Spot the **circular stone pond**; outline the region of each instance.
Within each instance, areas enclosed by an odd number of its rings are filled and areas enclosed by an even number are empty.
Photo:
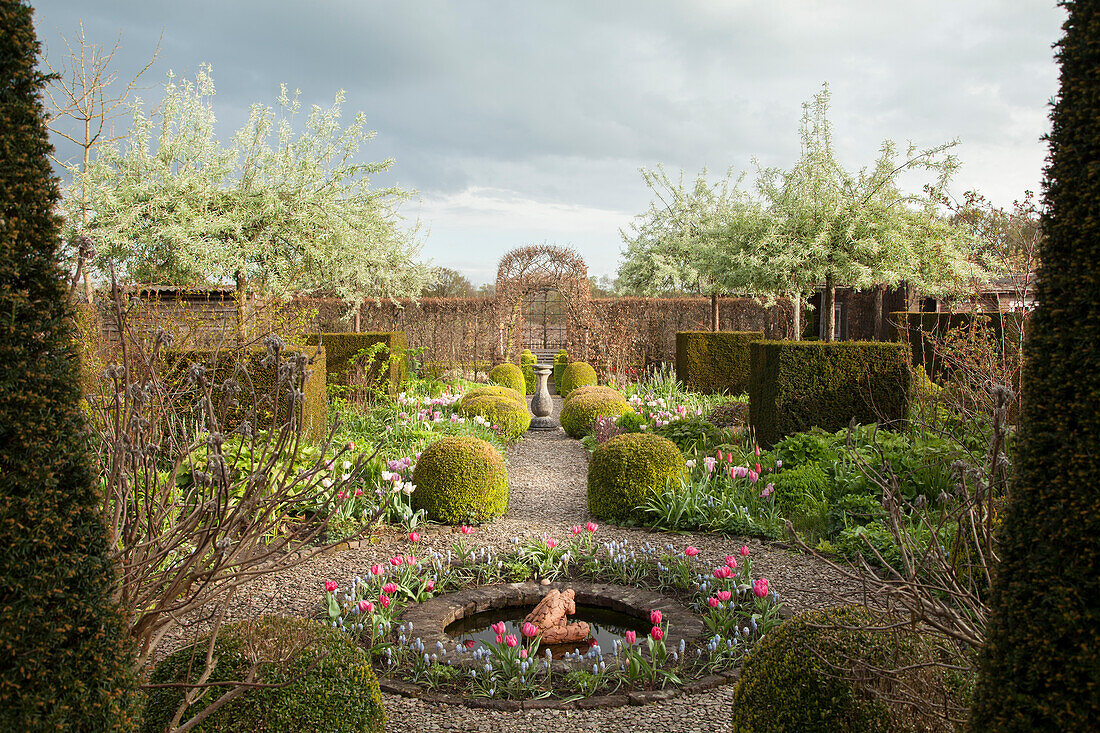
[[[636,630],[640,637],[648,632],[650,611],[660,610],[666,627],[665,643],[671,649],[677,647],[682,640],[691,643],[703,635],[705,628],[701,619],[680,603],[664,595],[642,588],[578,581],[566,581],[543,586],[536,583],[517,583],[490,585],[442,595],[406,609],[399,622],[412,625],[411,636],[419,638],[428,648],[440,643],[449,650],[464,642],[492,639],[494,634],[479,637],[477,632],[498,621],[522,623],[524,616],[552,589],[574,589],[578,612],[569,619],[587,621],[600,625],[601,647],[610,652],[613,639],[620,638],[628,630]],[[572,668],[572,662],[559,658],[579,645],[566,645],[560,650],[550,649],[555,658],[552,664],[559,672]],[[587,644],[578,650],[587,652]]]

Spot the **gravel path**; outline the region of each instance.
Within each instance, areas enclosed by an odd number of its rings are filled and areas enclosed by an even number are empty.
[[[383,695],[391,731],[545,731],[565,726],[564,730],[645,733],[652,731],[729,731],[731,727],[733,685],[726,685],[707,692],[643,706],[598,710],[543,710],[504,712],[434,704],[393,695]],[[560,431],[531,432],[506,452],[511,492],[510,507],[504,517],[484,527],[472,538],[484,546],[511,547],[510,538],[547,535],[564,538],[572,525],[590,520],[586,505],[587,453],[583,446]],[[752,548],[754,574],[764,575],[794,611],[834,604],[829,593],[841,587],[841,581],[812,558],[755,540],[710,534],[668,533],[600,525],[599,541],[623,540],[640,545],[647,541],[660,546],[670,542],[680,546],[693,545],[701,550],[696,560],[709,568],[746,543]],[[344,582],[398,552],[414,552],[404,533],[383,528],[361,547],[321,556],[276,576],[260,577],[234,607],[229,615],[237,619],[263,613],[312,616],[317,614],[325,580]],[[414,551],[425,552],[429,547],[446,553],[455,537],[453,528],[429,526]],[[560,409],[561,399],[554,395],[554,417]]]

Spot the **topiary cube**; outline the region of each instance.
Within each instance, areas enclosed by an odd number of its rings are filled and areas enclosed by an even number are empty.
[[[521,371],[525,382],[525,394],[530,395],[534,394],[536,387],[536,380],[533,368],[537,361],[535,355],[529,349],[524,349],[521,355],[520,360]]]
[[[563,398],[568,398],[573,390],[583,386],[597,384],[597,376],[593,367],[585,362],[572,362],[563,371],[559,392]]]
[[[561,385],[562,375],[569,362],[567,352],[563,347],[555,356],[553,364],[553,376],[555,391],[561,395]]]
[[[690,331],[676,333],[676,375],[688,390],[710,394],[725,392],[735,395],[748,391],[750,368],[749,343],[765,338],[762,331],[730,332]]]
[[[413,510],[423,509],[430,520],[446,524],[480,523],[491,520],[504,514],[508,507],[509,499],[508,478],[504,460],[494,447],[485,441],[472,436],[444,437],[426,448],[417,461],[413,476],[413,482],[417,488],[410,497]]]
[[[531,421],[531,415],[524,401],[518,402],[508,397],[486,395],[477,397],[463,399],[459,409],[467,417],[481,416],[499,428],[500,433],[506,440],[513,441],[529,429]]]
[[[509,363],[505,363],[496,366],[491,370],[488,376],[490,383],[511,388],[522,394],[526,394],[526,386],[523,374],[521,370],[517,365]]]
[[[629,433],[613,437],[595,450],[590,460],[588,475],[587,503],[590,512],[601,520],[622,521],[632,518],[643,521],[645,515],[637,509],[651,492],[662,490],[671,482],[678,483],[686,474],[686,462],[680,450],[668,439],[648,433]]]
[[[220,682],[245,679],[255,654],[275,661],[262,665],[256,682],[286,687],[257,687],[214,712],[192,730],[198,731],[287,733],[308,730],[356,733],[384,731],[385,718],[379,686],[368,656],[347,633],[312,620],[289,617],[267,616],[222,627],[214,646],[217,664],[208,682]],[[175,652],[156,666],[151,683],[195,682],[203,670],[208,639]],[[166,729],[187,689],[166,686],[149,690],[142,730],[152,733]],[[198,713],[228,688],[215,686],[184,715],[184,721]],[[278,661],[290,655],[287,662]]]
[[[882,680],[869,669],[893,669],[930,660],[930,649],[912,632],[874,632],[860,630],[858,626],[882,625],[889,620],[873,617],[864,609],[850,606],[808,612],[786,621],[762,639],[746,660],[733,698],[733,730],[742,733],[770,731],[797,731],[808,733],[909,731],[921,729],[892,712],[875,694],[875,684]],[[903,676],[916,690],[926,686],[931,696],[935,675],[916,669]]]
[[[595,391],[579,394],[580,390],[575,390],[563,405],[560,414],[560,423],[567,434],[574,438],[581,438],[590,431],[598,417],[617,416],[634,411],[629,402],[618,392],[609,389],[605,391]],[[582,389],[591,389],[590,386]]]

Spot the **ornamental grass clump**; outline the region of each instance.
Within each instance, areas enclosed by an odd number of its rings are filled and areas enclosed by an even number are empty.
[[[509,493],[507,470],[503,458],[489,442],[470,436],[442,438],[424,450],[416,464],[412,482],[418,487],[411,497],[413,510],[423,510],[430,520],[445,524],[465,524],[486,522],[504,514],[508,507]]]
[[[612,438],[596,448],[589,463],[587,501],[588,508],[597,518],[615,521],[644,521],[646,513],[641,509],[650,495],[666,488],[670,483],[678,484],[686,474],[687,470],[685,459],[675,444],[665,438],[647,433],[629,433]]]

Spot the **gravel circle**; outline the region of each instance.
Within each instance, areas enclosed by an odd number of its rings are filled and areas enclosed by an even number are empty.
[[[383,697],[391,731],[543,731],[567,724],[569,730],[638,733],[649,731],[730,731],[734,685],[725,685],[708,691],[643,706],[598,710],[537,710],[508,712],[444,705],[384,693]],[[512,537],[568,536],[570,526],[593,520],[586,508],[587,451],[579,441],[571,439],[561,430],[529,433],[506,453],[511,495],[508,513],[468,538],[481,546],[510,549]],[[358,547],[318,556],[278,575],[261,576],[236,597],[229,612],[229,620],[269,614],[317,617],[326,579],[344,583],[395,554],[424,554],[429,548],[445,553],[457,536],[455,528],[430,525],[420,530],[421,538],[414,546],[400,529],[381,527]],[[598,541],[624,540],[632,544],[695,546],[701,551],[695,560],[706,568],[714,567],[745,544],[752,552],[754,575],[765,576],[793,612],[835,605],[836,592],[849,586],[824,564],[780,545],[736,536],[661,532],[602,524],[597,533]],[[198,624],[164,641],[165,654],[202,631]],[[554,418],[560,412],[561,398],[554,395]]]

